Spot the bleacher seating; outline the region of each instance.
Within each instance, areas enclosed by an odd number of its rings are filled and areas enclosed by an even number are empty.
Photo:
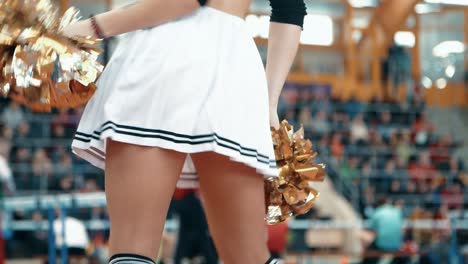
[[[404,205],[406,219],[443,219],[459,212],[458,218],[465,218],[467,174],[463,162],[451,154],[463,143],[454,141],[451,135],[438,135],[437,124],[432,124],[426,116],[424,103],[416,99],[407,103],[383,102],[376,98],[367,104],[353,99],[344,102],[325,95],[287,89],[283,95],[280,107],[280,118],[287,118],[293,125],[303,124],[307,136],[313,140],[315,149],[319,152],[318,160],[328,165],[328,174],[338,192],[345,196],[364,220],[375,207],[379,195],[389,195],[394,201]],[[71,154],[70,145],[82,108],[67,111],[63,110],[49,114],[34,114],[12,103],[3,101],[1,134],[0,151],[7,158],[13,177],[9,182],[4,178],[4,196],[53,193],[89,193],[104,190],[104,178],[102,172]],[[16,232],[8,246],[10,256],[22,256],[22,248],[47,242],[41,232]],[[108,219],[105,209],[97,207],[89,209],[76,209],[69,213],[84,220]],[[16,220],[44,220],[44,212],[17,212],[13,215]],[[302,237],[302,241],[291,242],[291,251],[305,250],[315,242],[309,239],[307,245]],[[330,236],[330,245],[343,240],[342,234],[335,232],[337,236]],[[103,231],[92,231],[92,238],[102,239]],[[316,219],[321,213],[313,212],[301,218]],[[468,239],[458,239],[459,244],[468,243]],[[459,231],[460,238],[466,237],[466,232]],[[43,254],[45,252],[29,252],[28,254]],[[44,247],[36,246],[39,251]]]

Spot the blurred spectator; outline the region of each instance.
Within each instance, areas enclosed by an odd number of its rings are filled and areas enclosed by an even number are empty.
[[[367,119],[368,120],[372,123],[378,121],[379,114],[382,110],[385,105],[385,103],[383,103],[382,98],[378,96],[374,96],[370,101],[368,105]]]
[[[360,175],[360,172],[358,168],[359,162],[359,158],[358,158],[354,156],[348,159],[348,161],[344,161],[341,165],[339,172],[340,177],[350,183],[355,181],[356,180],[357,180]]]
[[[374,211],[376,205],[375,188],[373,185],[368,185],[370,186],[365,187],[363,193],[361,196],[360,205],[361,203],[361,214],[366,218],[370,218],[372,215]]]
[[[51,160],[55,163],[59,163],[63,156],[65,155],[69,155],[70,151],[66,149],[63,145],[54,145],[51,152]],[[75,157],[77,157],[76,155]]]
[[[3,111],[6,107],[10,101],[10,99],[8,98],[3,97],[5,96],[0,96],[0,111],[3,112]]]
[[[438,141],[433,144],[431,144],[430,149],[431,158],[432,162],[436,164],[439,168],[441,164],[448,161],[450,158],[452,148],[455,147],[452,136],[449,134],[444,134]]]
[[[345,113],[340,112],[336,112],[332,114],[332,127],[334,131],[341,132],[347,131],[349,128],[349,116]]]
[[[330,114],[332,111],[332,105],[330,101],[330,99],[328,95],[324,93],[317,93],[315,96],[315,100],[312,102],[310,103],[312,104],[311,108],[313,111],[314,112],[323,111],[328,114]]]
[[[395,172],[395,161],[391,159],[390,159],[386,161],[383,173],[382,174],[377,186],[377,191],[380,193],[384,193],[389,192],[391,188],[391,184],[395,178],[396,177]]]
[[[463,208],[464,200],[464,193],[462,188],[460,184],[456,183],[450,186],[449,186],[444,190],[443,190],[441,194],[442,198],[442,202],[447,205],[450,209],[461,209]]]
[[[360,174],[361,181],[360,182],[362,187],[368,186],[370,183],[374,184],[374,178],[373,180],[374,175],[373,174],[373,170],[370,161],[364,161],[362,165],[362,168]]]
[[[69,154],[63,154],[60,159],[60,161],[56,165],[54,171],[55,176],[60,177],[64,175],[72,172],[73,170],[72,158],[71,157]]]
[[[435,228],[428,230],[422,230],[416,231],[420,241],[421,247],[421,252],[420,263],[423,264],[428,263],[428,264],[451,263],[450,261],[450,222],[448,214],[447,206],[443,205],[438,208],[436,212],[432,213],[428,210],[424,211],[419,219],[424,220],[435,220]]]
[[[76,126],[71,123],[71,118],[70,111],[72,110],[64,109],[60,109],[57,115],[53,118],[51,125],[54,139],[55,138],[68,138],[73,137],[75,130]]]
[[[379,133],[384,141],[385,142],[389,142],[392,135],[396,130],[396,128],[394,122],[392,122],[392,116],[390,112],[391,111],[385,110],[380,115],[380,119],[377,128],[378,133]]]
[[[288,109],[285,114],[285,118],[289,123],[290,124],[295,128],[297,127],[296,117],[296,113],[294,109]]]
[[[409,256],[416,256],[418,253],[420,249],[419,250],[419,245],[414,241],[413,234],[412,235],[413,231],[411,229],[407,229],[405,232],[403,246],[402,244],[401,252]]]
[[[71,114],[69,114],[68,119],[69,124],[70,124],[75,128],[77,127],[79,122],[81,118],[81,116],[84,110],[84,106],[80,106],[74,109],[73,109]],[[280,99],[280,102],[284,101]],[[280,110],[279,112],[281,112]]]
[[[390,149],[395,150],[399,142],[399,137],[396,131],[395,132],[391,134],[390,138],[387,144]]]
[[[345,149],[344,145],[342,141],[342,137],[340,133],[334,133],[330,144],[330,151],[332,156],[338,159],[341,159],[343,156]]]
[[[395,179],[391,181],[390,190],[389,189],[390,194],[397,194],[401,193],[402,188],[401,183],[401,181],[396,179]]]
[[[63,124],[62,124],[59,123],[52,126],[52,138],[58,139],[62,139],[67,138],[65,127]]]
[[[284,93],[283,96],[280,97],[278,101],[278,114],[281,120],[283,116],[284,117],[287,110],[291,108],[293,108],[285,98]],[[80,119],[81,113],[79,113],[84,111],[80,109],[74,113],[76,114],[74,115],[72,115],[71,119],[74,125],[77,126],[79,122],[79,117]]]
[[[298,97],[295,108],[296,108],[296,112],[300,112],[302,110],[300,109],[306,108],[308,107],[313,95],[312,94],[309,89],[301,89],[299,92]]]
[[[65,126],[69,124],[70,123],[70,119],[69,110],[67,109],[59,109],[57,114],[55,115],[53,121],[52,119],[52,123],[53,125],[58,124],[65,125]]]
[[[9,145],[5,140],[1,140],[0,143],[0,193],[1,193],[0,197],[4,197],[4,194],[10,195],[14,193],[16,188],[15,183],[13,177],[12,171],[8,163],[9,151],[10,146]]]
[[[405,188],[405,192],[409,194],[412,194],[416,193],[417,189],[416,191],[416,184],[412,181],[406,181]]]
[[[63,175],[65,176],[55,178],[55,182],[51,185],[49,189],[53,191],[64,192],[71,193],[74,189],[74,178],[72,174],[66,174],[68,175]]]
[[[409,132],[405,131],[403,131],[400,135],[398,142],[396,146],[396,156],[399,161],[401,164],[406,166],[411,156],[413,151],[411,147],[411,141]]]
[[[30,138],[30,125],[27,121],[23,121],[17,126],[16,133],[14,133],[13,137],[15,144],[16,145],[21,144],[24,140]]]
[[[93,219],[108,220],[109,218],[109,217],[108,213],[107,208],[101,207],[94,207],[93,209],[92,207],[91,215],[90,219],[93,220]]]
[[[218,260],[217,253],[208,230],[208,227],[202,205],[196,193],[196,190],[184,189],[177,189],[174,195],[176,210],[179,217],[180,227],[178,237],[178,242],[175,254],[174,264],[182,264],[187,259],[192,259],[198,256],[204,256],[206,264],[217,264]]]
[[[322,135],[319,140],[314,147],[319,154],[317,157],[318,162],[324,162],[330,155],[329,143],[328,136],[326,135]]]
[[[439,221],[440,225],[443,225],[443,228],[440,229],[442,233],[449,234],[450,234],[451,229],[450,225],[449,208],[447,205],[448,204],[442,204],[438,207],[437,211],[434,216],[434,220]]]
[[[56,211],[56,218],[53,224],[55,235],[56,247],[59,254],[64,242],[62,235],[62,230],[64,227],[65,235],[65,245],[67,246],[69,254],[75,256],[86,256],[86,250],[89,245],[89,239],[86,227],[82,221],[76,218],[71,217],[66,215],[63,220],[59,210]],[[62,220],[65,223],[63,228]]]
[[[37,190],[43,190],[43,191],[47,190],[49,180],[52,175],[53,171],[53,166],[51,161],[48,157],[44,149],[37,149],[33,156],[32,163],[32,168],[33,176],[31,180],[32,182],[32,189]]]
[[[416,119],[416,116],[418,116],[424,111],[425,107],[425,102],[423,96],[417,96],[413,98],[412,99],[410,104],[411,114],[412,112],[415,116],[413,119]],[[410,119],[409,122],[413,122],[415,120]],[[424,91],[424,89],[421,90]]]
[[[386,147],[385,143],[383,141],[382,136],[376,129],[372,128],[369,131],[369,144],[377,149],[378,147],[382,147],[384,146]]]
[[[85,208],[80,208],[75,212],[75,216],[80,219],[93,219],[97,218],[102,219],[107,219],[107,213],[105,208],[102,208],[102,210]],[[85,180],[84,184],[79,188],[76,186],[79,193],[91,193],[103,191],[98,185],[95,179],[90,178]],[[61,185],[67,184],[69,191],[72,185],[76,185],[77,177],[72,177],[73,182],[70,182],[70,178],[66,178],[64,179],[55,179],[57,180],[55,188],[61,191],[60,181],[63,181]],[[100,234],[100,231],[97,230],[90,233],[91,234]]]
[[[86,179],[83,187],[80,191],[80,192],[85,193],[91,193],[101,191],[101,190],[98,185],[95,179]]]
[[[428,152],[427,151],[423,151],[419,153],[418,161],[413,163],[409,165],[409,175],[413,181],[417,182],[418,183],[431,181],[429,180],[434,176],[436,171],[430,160],[430,156]]]
[[[435,130],[433,125],[427,120],[426,115],[423,111],[417,120],[413,123],[412,128],[412,130],[414,138],[415,143],[420,146],[426,146],[429,142],[431,136],[434,131]]]
[[[15,258],[24,258],[31,257],[32,253],[29,249],[30,236],[30,232],[23,230],[18,230],[14,231],[12,239],[6,243],[6,259]],[[29,220],[27,214],[23,211],[14,211],[13,215],[11,220],[18,221]]]
[[[446,172],[446,177],[448,182],[451,183],[457,183],[464,184],[464,182],[462,178],[462,170],[463,170],[461,162],[456,157],[452,156],[449,160],[439,165],[441,170]]]
[[[37,224],[37,228],[32,232],[31,245],[30,247],[33,252],[33,256],[42,256],[47,255],[48,251],[48,232],[45,228],[40,228],[42,221],[45,221],[43,214],[39,211],[35,211],[32,215],[32,220]]]
[[[354,96],[353,96],[346,102],[345,102],[343,106],[344,110],[351,119],[355,119],[353,118],[364,110],[364,104],[360,101]]]
[[[309,107],[305,107],[300,110],[298,120],[299,125],[302,125],[306,130],[310,130],[312,126],[313,123],[312,118],[312,114]]]
[[[1,131],[1,138],[5,139],[6,140],[12,140],[13,138],[13,129],[5,125],[1,124],[0,127]]]
[[[273,225],[267,225],[268,233],[268,243],[267,241],[268,248],[271,254],[274,258],[282,258],[287,245],[288,231],[288,222],[284,222],[279,224]]]
[[[351,124],[350,130],[351,134],[351,139],[356,142],[360,145],[367,143],[369,138],[369,132],[367,127],[365,123],[364,122],[364,118],[363,114],[360,114],[356,115]]]
[[[25,148],[17,148],[14,155],[12,159],[13,170],[14,174],[14,179],[18,190],[32,190],[31,173],[31,153],[29,149]]]
[[[7,108],[3,111],[2,118],[3,122],[9,127],[12,129],[16,129],[19,124],[24,121],[24,113],[19,104],[13,101],[11,101]]]
[[[408,168],[407,164],[402,161],[397,155],[395,158],[396,169],[395,173],[398,178],[404,181],[406,181],[408,178],[409,180],[408,172]]]
[[[376,252],[372,251],[383,252],[398,252],[403,244],[403,216],[401,208],[394,206],[387,198],[383,198],[379,201],[379,205],[370,220],[370,228],[375,232],[375,239],[367,251],[371,254]],[[380,258],[381,257],[369,256],[362,261],[363,264],[375,264],[379,262]],[[394,257],[393,263],[407,263],[407,258]]]
[[[312,133],[316,134],[323,135],[329,132],[330,128],[329,123],[327,119],[328,118],[326,112],[321,110],[322,111],[317,112],[311,124],[311,127]]]

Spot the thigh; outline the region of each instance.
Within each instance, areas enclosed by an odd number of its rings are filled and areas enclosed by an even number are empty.
[[[108,209],[111,224],[110,239],[110,254],[127,253],[139,254],[155,259],[157,254],[168,209],[186,154],[164,149],[132,145],[108,140],[107,145],[106,175],[105,184]]]
[[[264,186],[263,176],[258,174],[256,170],[245,165],[231,160],[227,157],[211,152],[191,155],[199,175],[202,200],[208,221],[210,231],[221,259],[227,264],[253,264],[264,263],[268,258],[269,253],[266,244],[267,238],[266,227],[264,219],[265,215]]]

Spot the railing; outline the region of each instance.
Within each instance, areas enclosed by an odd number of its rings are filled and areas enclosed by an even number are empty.
[[[101,208],[106,207],[106,198],[104,192],[97,192],[93,193],[60,194],[50,195],[39,195],[4,198],[2,205],[2,212],[7,213],[17,211],[31,211],[53,209],[57,208],[63,210],[100,207]],[[296,220],[292,219],[289,223],[292,229],[321,229],[325,228],[332,229],[367,228],[370,224],[366,221],[354,222],[346,221]],[[451,226],[450,223],[444,220],[440,221],[426,220],[418,220],[416,221],[405,221],[405,227],[410,228],[421,228],[419,229],[430,228],[443,229]],[[468,229],[468,212],[454,210],[449,216],[455,220],[452,224],[458,229]],[[88,224],[91,228],[106,227],[105,221],[100,220],[96,221],[89,221]],[[16,224],[17,228],[24,228],[33,226],[33,221],[17,221]],[[176,227],[170,223],[169,222],[169,228]],[[36,221],[35,226],[38,226]],[[39,224],[40,227],[44,225]]]
[[[55,237],[60,234],[63,238],[66,234],[62,231],[58,230],[54,230],[53,225],[54,221],[61,221],[63,227],[68,210],[76,208],[104,207],[106,202],[104,193],[92,193],[90,194],[73,194],[41,196],[18,197],[5,199],[4,203],[3,218],[3,232],[10,231],[38,231],[36,230],[48,231],[49,243],[49,248],[55,249],[49,251],[49,260],[55,260],[56,252]],[[302,220],[290,219],[288,225],[290,230],[302,231],[309,230],[319,231],[329,230],[333,232],[338,232],[352,229],[362,230],[371,227],[370,222],[366,221],[341,221],[329,220],[325,221],[321,220]],[[433,232],[437,230],[446,231],[450,230],[453,236],[457,235],[456,231],[463,230],[468,230],[468,219],[457,219],[455,214],[452,219],[438,220],[427,220],[405,221],[403,225],[404,229],[418,230],[428,232]],[[40,221],[25,220],[19,221],[12,221],[7,217],[12,210],[32,211],[39,209],[48,209],[48,220]],[[95,220],[83,221],[86,228],[91,231],[108,230],[110,227],[109,220]],[[313,256],[337,256],[328,252],[324,255],[312,254],[303,252],[299,254],[287,254],[288,259],[295,258],[299,260],[309,259]],[[177,231],[179,227],[178,219],[170,219],[166,221],[165,230],[171,232]],[[380,252],[368,252],[362,255],[350,255],[345,253],[341,254],[343,256],[361,258],[363,256],[370,256],[376,254],[379,256],[388,256]],[[60,250],[62,263],[65,263],[68,258],[68,252],[65,246]],[[60,218],[55,218],[55,211],[57,208],[61,211]],[[390,256],[397,256],[398,254],[390,254]],[[55,262],[49,261],[50,264]]]
[[[359,202],[361,195],[359,188],[351,181],[357,181],[369,184],[386,181],[390,184],[393,181],[399,181],[402,186],[406,183],[412,181],[408,170],[395,170],[390,177],[383,169],[372,169],[370,175],[366,176],[359,176],[350,180],[342,178],[337,171],[329,174],[334,183],[336,190],[349,200],[356,209],[359,208]],[[27,174],[29,178],[38,177],[41,179],[40,186],[36,186],[34,191],[21,189],[17,189],[14,193],[16,195],[26,195],[53,194],[48,188],[50,181],[54,179],[55,174],[37,176],[33,176],[32,166],[29,164],[24,165],[12,164],[11,167],[14,175]],[[417,189],[412,192],[407,192],[405,188],[401,186],[398,191],[390,191],[390,185],[388,185],[388,191],[384,194],[389,196],[394,200],[404,200],[407,205],[420,205],[427,201],[434,201],[436,193],[420,193]],[[74,164],[69,171],[75,175],[87,175],[91,174],[103,177],[103,171],[87,164]],[[461,179],[450,173],[450,171],[437,171],[440,175],[440,179],[449,184]],[[465,190],[465,195],[463,197],[463,203],[468,205],[468,190]],[[436,180],[433,178],[426,178],[428,182]],[[444,195],[444,198],[450,198],[450,195]],[[376,198],[383,194],[376,193]],[[78,187],[71,191],[79,191]],[[463,192],[457,195],[463,195]],[[357,169],[362,170],[359,166]]]

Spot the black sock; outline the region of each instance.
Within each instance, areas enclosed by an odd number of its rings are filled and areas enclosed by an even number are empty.
[[[115,254],[110,258],[109,263],[110,264],[155,264],[155,262],[151,259],[147,257],[135,254]]]
[[[280,259],[274,258],[273,256],[269,258],[269,260],[264,264],[281,264],[283,263]]]

